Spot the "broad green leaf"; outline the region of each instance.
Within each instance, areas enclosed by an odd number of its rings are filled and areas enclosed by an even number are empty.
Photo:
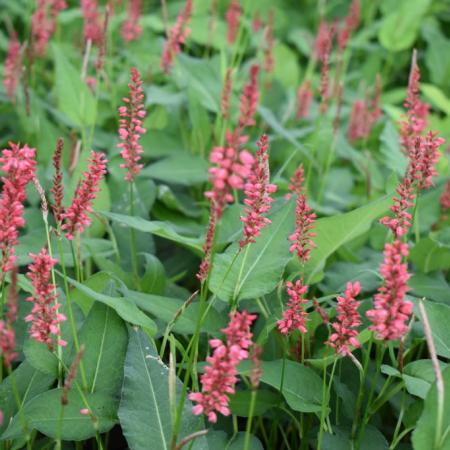
[[[157,294],[164,294],[166,285],[166,276],[165,269],[163,265],[159,259],[155,256],[150,254],[145,254],[145,262],[146,260],[145,272],[141,280],[141,290],[146,293]]]
[[[351,439],[351,428],[342,426],[333,427],[333,435],[327,433],[324,435],[323,446],[323,450],[350,450],[353,446]],[[389,445],[386,439],[380,431],[372,425],[368,425],[365,429],[364,434],[362,437],[360,446],[361,450],[388,450]]]
[[[202,158],[198,156],[182,153],[182,154],[170,156],[146,167],[141,173],[141,176],[149,177],[169,183],[179,184],[188,186],[206,182],[208,178],[208,163]]]
[[[126,294],[140,309],[153,315],[158,319],[166,323],[171,323],[182,308],[185,302],[180,299],[155,295],[146,294],[134,291],[128,290]],[[178,333],[185,334],[192,334],[195,332],[199,311],[199,303],[191,303],[176,320],[173,330]],[[226,326],[226,316],[219,314],[215,308],[210,307],[202,325],[202,331],[212,334],[217,334],[220,330]]]
[[[423,412],[412,435],[412,441],[414,450],[450,450],[450,434],[448,431],[450,428],[450,367],[443,371],[444,393],[442,417],[442,429],[436,443],[436,434],[438,411],[438,394],[435,382],[429,391],[425,401]],[[439,443],[445,433],[445,439]]]
[[[430,102],[434,106],[444,112],[445,114],[450,115],[450,100],[441,89],[431,84],[421,83],[420,88],[424,95]]]
[[[23,413],[31,429],[36,429],[44,435],[54,438],[58,436],[63,440],[81,441],[95,436],[97,432],[103,433],[109,431],[116,423],[117,400],[111,396],[103,393],[90,393],[84,394],[87,404],[83,400],[75,386],[69,392],[67,405],[63,406],[61,402],[62,388],[53,389],[45,392],[35,397],[27,403],[23,409]],[[17,413],[6,431],[2,436],[2,440],[18,438],[22,432],[20,419]],[[90,415],[81,415],[80,410],[88,407],[95,418],[95,425]]]
[[[287,88],[297,87],[300,74],[299,66],[296,59],[296,53],[283,43],[278,43],[274,48],[273,52],[274,60],[274,77],[279,80]]]
[[[80,345],[84,345],[85,349],[82,359],[88,386],[90,392],[105,392],[113,395],[117,394],[122,383],[123,373],[123,364],[125,359],[127,344],[127,330],[125,324],[113,309],[101,303],[95,303],[89,312],[89,314],[79,332],[79,339]],[[76,380],[82,385],[81,371],[78,369]],[[76,357],[74,348],[72,352],[72,357]]]
[[[141,326],[151,333],[156,333],[156,325],[150,318],[137,308],[133,301],[125,297],[113,297],[97,292],[86,286],[72,279],[68,278],[68,282],[84,294],[96,301],[98,301],[114,309],[121,318],[135,325]]]
[[[23,404],[29,401],[39,394],[45,391],[51,386],[55,379],[53,375],[46,374],[35,369],[28,361],[23,361],[14,371],[14,379],[17,390]],[[0,435],[7,427],[10,420],[17,412],[17,404],[11,382],[11,377],[7,376],[0,385],[0,403],[4,418],[2,423],[0,423]]]
[[[381,145],[380,150],[382,157],[381,161],[385,166],[394,171],[400,176],[404,175],[408,161],[406,156],[401,152],[399,143],[400,141],[398,132],[392,121],[387,121],[380,138]]]
[[[79,71],[70,63],[63,48],[55,44],[52,45],[55,64],[55,78],[56,94],[59,110],[63,113],[78,127],[84,127],[94,125],[96,118],[96,102],[91,91],[86,84],[81,79]]]
[[[429,301],[425,301],[424,305],[430,324],[432,334],[436,349],[437,354],[450,359],[450,329],[449,325],[450,321],[450,307],[441,303],[436,303]],[[419,313],[417,317],[421,317]]]
[[[370,229],[372,222],[385,212],[387,211],[391,203],[391,196],[385,196],[369,204],[344,214],[337,215],[317,220],[315,230],[316,236],[314,240],[316,246],[311,252],[311,257],[304,267],[308,282],[322,270],[328,257],[343,245],[362,235]]]
[[[411,289],[413,294],[419,297],[424,297],[442,303],[447,303],[450,307],[450,287],[442,274],[438,272],[432,276],[419,273],[414,274],[408,281],[408,284]]]
[[[403,378],[407,391],[411,394],[419,397],[425,399],[432,383],[435,381],[435,374],[431,360],[416,360],[406,365],[403,372]],[[441,370],[446,368],[447,364],[441,362]]]
[[[130,334],[125,366],[125,375],[120,405],[118,414],[121,426],[130,450],[148,450],[150,441],[152,449],[159,450],[171,450],[172,426],[171,407],[169,397],[169,371],[159,357],[153,344],[143,332],[133,329]],[[179,439],[201,429],[202,421],[191,413],[192,404],[186,400],[182,416]],[[205,438],[197,439],[195,449],[208,449]],[[181,387],[181,381],[177,379],[176,384],[178,391]]]
[[[49,351],[47,345],[36,341],[33,339],[27,339],[24,345],[23,349],[27,362],[31,364],[34,368],[44,373],[52,376],[57,377],[58,373],[58,360],[55,354]]]
[[[285,398],[289,406],[296,411],[305,412],[317,412],[321,411],[323,401],[322,392],[323,383],[321,378],[314,370],[299,363],[289,360],[285,360],[284,377],[282,380],[283,368],[283,360],[274,360],[272,361],[262,361],[262,376],[261,381],[280,391]],[[328,398],[324,401],[328,404]]]
[[[83,286],[100,293],[104,291],[107,286],[111,281],[111,278],[109,274],[105,272],[98,272],[93,275],[83,282]],[[71,299],[76,302],[86,316],[94,303],[94,301],[92,297],[84,291],[82,291],[77,288],[71,291]]]
[[[271,391],[259,388],[257,393],[253,415],[256,416],[262,415],[273,407],[278,405],[280,401],[280,396],[277,394]],[[247,390],[243,391],[237,391],[235,395],[230,396],[230,407],[233,414],[242,417],[248,417],[249,413],[249,407],[252,394],[252,390]]]
[[[401,0],[384,19],[378,35],[380,42],[387,50],[395,52],[408,49],[413,44],[417,37],[422,18],[429,6],[431,0],[417,0],[413,2],[406,0]]]
[[[236,256],[240,245],[236,243],[227,248],[226,252],[215,256],[210,281],[210,290],[223,300],[229,301],[234,297],[239,300],[245,298],[254,298],[271,292],[279,281],[285,266],[290,259],[288,235],[294,230],[295,216],[295,202],[291,200],[271,217],[272,223],[264,228],[255,243],[251,244]]]
[[[203,240],[196,238],[181,235],[175,230],[173,225],[169,222],[151,221],[146,220],[139,217],[134,217],[122,214],[102,212],[103,215],[115,222],[119,223],[124,226],[128,226],[137,230],[153,234],[180,244],[189,248],[200,254],[202,251]]]
[[[450,246],[444,245],[429,237],[420,240],[411,250],[410,254],[410,258],[413,263],[416,264],[420,271],[427,273],[432,271],[450,268]]]

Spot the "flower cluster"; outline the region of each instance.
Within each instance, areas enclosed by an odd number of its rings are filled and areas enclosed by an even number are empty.
[[[17,86],[21,76],[22,66],[21,45],[18,39],[17,35],[14,31],[11,36],[9,41],[8,50],[7,56],[4,63],[4,74],[3,83],[5,90],[6,94],[9,98],[14,99]]]
[[[15,351],[16,341],[15,337],[16,337],[15,331],[13,326],[17,318],[17,303],[18,299],[17,290],[17,270],[13,270],[11,273],[11,282],[8,290],[7,307],[6,320],[0,320],[0,346],[1,354],[3,358],[3,362],[6,367],[10,366],[13,360],[18,356]]]
[[[140,136],[147,131],[142,126],[146,113],[143,102],[144,96],[142,86],[142,82],[139,71],[135,68],[131,68],[131,83],[128,84],[129,90],[129,97],[122,98],[126,105],[119,108],[120,121],[119,128],[119,137],[122,142],[117,145],[121,149],[121,155],[125,162],[119,167],[127,169],[128,173],[124,176],[126,181],[132,182],[142,169],[143,165],[139,163],[143,149],[139,142]]]
[[[32,54],[38,56],[43,56],[46,52],[48,44],[50,38],[56,30],[56,22],[58,13],[67,8],[66,0],[37,0],[37,8],[32,17],[31,26],[31,30]]]
[[[384,260],[380,267],[380,273],[384,280],[384,284],[379,288],[377,293],[374,298],[374,309],[367,311],[366,315],[373,324],[370,328],[376,333],[378,339],[383,340],[394,340],[402,338],[408,328],[406,323],[412,312],[413,304],[404,298],[409,289],[407,283],[410,276],[407,269],[407,264],[402,261],[403,257],[407,257],[408,253],[408,245],[396,239],[392,244],[386,243],[384,250]]]
[[[52,268],[56,265],[57,260],[51,258],[44,247],[39,254],[29,254],[33,261],[28,267],[29,271],[27,275],[31,282],[33,287],[33,295],[26,299],[34,304],[30,314],[25,317],[25,321],[32,323],[29,332],[31,337],[39,342],[47,344],[51,351],[55,337],[58,345],[66,345],[66,342],[60,339],[60,333],[59,324],[67,319],[66,317],[58,312],[60,306],[57,302],[56,286],[50,282]]]
[[[0,198],[0,247],[1,255],[0,268],[3,273],[10,271],[14,265],[16,260],[14,248],[18,243],[19,228],[24,227],[25,223],[23,216],[23,203],[26,199],[26,186],[31,181],[34,176],[36,164],[35,157],[35,150],[26,145],[21,148],[18,144],[10,143],[10,149],[4,149],[0,158],[0,168],[6,175],[1,178],[3,186]]]
[[[335,27],[329,24],[325,21],[321,21],[315,43],[315,57],[320,61],[321,65],[320,92],[322,99],[322,111],[326,110],[329,92],[329,69],[330,55],[335,28]]]
[[[270,219],[264,216],[270,209],[272,201],[271,194],[277,191],[277,186],[270,183],[270,176],[268,156],[268,137],[264,134],[258,142],[258,150],[256,154],[256,160],[244,188],[245,196],[244,204],[248,207],[244,209],[245,216],[241,216],[241,220],[244,224],[244,238],[240,242],[240,246],[242,247],[255,242],[255,238],[259,236],[262,229],[267,225],[271,223]]]
[[[390,229],[393,233],[396,239],[406,234],[411,226],[412,215],[408,211],[413,205],[413,199],[415,198],[409,177],[405,177],[402,182],[397,186],[396,191],[398,195],[393,198],[393,205],[390,209],[394,214],[393,218],[387,216],[380,219],[380,223]]]
[[[204,374],[201,376],[202,392],[189,394],[189,399],[197,403],[193,408],[193,413],[196,415],[205,414],[210,422],[215,423],[217,420],[217,413],[227,416],[230,414],[229,401],[229,395],[235,393],[235,386],[238,380],[237,375],[237,367],[239,363],[249,357],[249,349],[252,345],[252,335],[250,328],[256,316],[243,311],[230,314],[230,321],[228,327],[222,330],[226,337],[225,343],[218,339],[213,339],[209,341],[210,345],[213,350],[213,355],[207,358],[208,365],[206,366]]]
[[[88,168],[83,174],[83,178],[76,190],[72,203],[62,215],[62,219],[66,221],[62,226],[62,230],[66,232],[66,237],[71,241],[77,232],[82,233],[86,227],[90,226],[91,220],[88,214],[92,211],[92,203],[99,189],[99,185],[101,181],[106,173],[106,166],[107,162],[104,153],[91,151]]]
[[[360,0],[353,0],[350,6],[349,12],[344,21],[344,26],[339,32],[337,36],[337,40],[340,51],[344,50],[351,35],[353,31],[355,31],[359,25],[361,9]]]
[[[62,223],[62,217],[64,210],[62,203],[64,195],[63,176],[61,165],[62,161],[62,153],[64,146],[64,142],[62,138],[59,138],[57,142],[56,149],[52,158],[53,162],[53,166],[55,170],[53,178],[53,185],[51,189],[53,196],[54,201],[52,205],[53,214],[56,222],[58,225]]]
[[[432,177],[438,175],[435,166],[440,158],[439,147],[444,143],[444,139],[437,137],[437,133],[431,131],[419,139],[420,157],[416,163],[419,169],[419,173],[416,172],[415,177],[419,189],[429,189],[432,185]]]
[[[227,119],[229,118],[230,106],[230,100],[232,89],[232,69],[227,69],[226,73],[222,92],[221,97],[221,112],[224,118]]]
[[[139,21],[141,13],[141,0],[129,0],[126,19],[122,25],[121,34],[123,38],[126,42],[130,42],[139,38],[143,30],[141,25],[139,25]]]
[[[214,147],[210,155],[210,162],[217,165],[215,167],[211,167],[209,171],[212,190],[205,192],[205,196],[213,201],[217,209],[218,216],[221,216],[223,208],[226,203],[231,203],[234,199],[232,193],[232,189],[242,190],[244,187],[244,183],[251,172],[254,162],[254,157],[246,150],[239,150],[239,144],[247,139],[240,138],[237,143],[235,137],[231,133],[227,133],[227,145],[223,147]]]
[[[190,21],[192,12],[192,0],[186,0],[185,6],[183,10],[178,16],[175,24],[169,32],[167,40],[164,47],[160,63],[161,69],[168,73],[172,65],[176,55],[181,52],[181,46],[186,40],[190,32],[188,25]]]
[[[299,330],[302,333],[307,333],[306,324],[308,314],[305,310],[305,304],[309,301],[303,297],[308,292],[308,286],[303,284],[303,280],[298,280],[294,283],[290,282],[286,283],[287,292],[289,297],[289,301],[286,309],[283,314],[283,318],[277,322],[278,330],[283,334],[288,334],[295,330]]]
[[[311,105],[313,98],[313,92],[311,86],[310,80],[305,80],[298,89],[297,94],[297,108],[296,115],[297,119],[302,119],[308,117],[310,110]]]
[[[264,70],[268,73],[273,72],[274,64],[274,57],[273,53],[274,45],[273,20],[273,11],[271,10],[269,14],[268,22],[264,34],[265,45],[264,50]]]
[[[241,13],[241,8],[238,0],[231,0],[230,4],[226,13],[226,20],[228,28],[227,31],[227,40],[229,44],[233,44],[236,40],[237,34],[239,28]]]
[[[305,262],[309,259],[311,250],[315,245],[312,238],[316,235],[310,231],[314,228],[314,226],[316,215],[307,203],[306,196],[303,192],[303,169],[301,166],[294,175],[295,179],[291,181],[290,189],[292,187],[298,195],[296,202],[296,227],[294,232],[289,236],[289,240],[293,242],[290,247],[290,252],[296,253],[301,262]]]
[[[93,44],[97,45],[101,45],[103,40],[103,32],[99,17],[97,0],[81,0],[81,8],[84,20],[84,37],[86,41],[90,40]]]
[[[360,304],[355,298],[360,294],[361,288],[359,281],[354,283],[348,282],[346,288],[344,295],[337,297],[337,321],[332,324],[334,331],[330,336],[327,343],[334,348],[337,354],[346,355],[351,354],[350,347],[359,348],[360,344],[356,337],[358,334],[356,328],[361,325],[361,317],[357,310]]]
[[[240,99],[240,108],[239,127],[243,128],[247,126],[253,126],[255,122],[254,118],[258,104],[259,99],[258,80],[259,66],[255,64],[250,67],[250,79],[248,83],[244,86]]]
[[[372,109],[366,100],[358,100],[353,103],[349,124],[348,137],[350,142],[354,142],[360,139],[364,139],[368,138],[374,124],[378,119],[380,114],[379,109],[375,110]]]
[[[217,222],[217,209],[214,205],[214,199],[211,203],[211,208],[208,226],[206,236],[205,242],[203,246],[204,257],[200,265],[198,273],[196,275],[198,279],[202,282],[206,280],[208,276],[211,264],[212,251],[213,249],[215,233]]]

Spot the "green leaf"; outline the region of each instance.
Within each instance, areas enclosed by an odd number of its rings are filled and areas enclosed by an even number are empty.
[[[137,308],[133,301],[125,297],[113,297],[99,293],[84,285],[68,277],[68,282],[76,288],[82,293],[89,297],[106,305],[114,309],[121,318],[135,325],[141,326],[153,334],[156,332],[156,324],[147,316]]]
[[[260,388],[258,389],[255,403],[254,416],[259,416],[263,414],[273,407],[278,405],[280,401],[280,396],[274,392]],[[242,417],[248,417],[251,398],[252,394],[252,390],[247,390],[245,391],[237,391],[235,395],[230,396],[230,407],[233,414]]]
[[[430,388],[435,379],[435,374],[431,360],[416,360],[406,365],[403,372],[403,378],[407,391],[411,394],[419,397],[425,399]],[[440,362],[441,370],[445,369],[447,364]]]
[[[50,352],[47,345],[36,341],[33,339],[28,339],[25,343],[23,349],[26,359],[34,368],[42,372],[55,377],[58,375],[58,360],[54,353]]]
[[[202,250],[203,241],[198,238],[189,237],[180,235],[174,228],[172,224],[168,222],[150,221],[141,218],[121,214],[104,212],[102,211],[102,215],[122,225],[130,227],[140,231],[147,232],[180,244],[189,248],[200,254],[201,254]]]
[[[211,429],[206,436],[208,445],[210,450],[241,450],[244,448],[245,438],[245,432],[240,432],[235,435],[230,439],[224,431],[222,431]],[[262,450],[264,448],[258,438],[250,434],[249,450]]]
[[[60,437],[62,440],[81,441],[95,436],[97,432],[103,433],[109,431],[116,423],[117,400],[104,393],[90,393],[84,394],[87,404],[83,400],[76,388],[70,390],[68,396],[68,403],[65,407],[61,403],[62,388],[47,391],[35,397],[25,405],[22,411],[30,427],[39,431],[43,434],[52,438]],[[18,438],[22,432],[20,419],[18,413],[2,436],[2,440]],[[88,407],[96,419],[95,424],[90,416],[82,415],[80,410]]]
[[[39,394],[45,391],[51,386],[55,379],[55,377],[36,370],[28,361],[23,361],[14,371],[14,380],[19,396],[22,400],[23,405]],[[0,433],[2,433],[7,427],[11,418],[17,413],[17,404],[11,382],[11,377],[7,376],[0,385],[0,403],[4,418],[3,423],[0,423]]]
[[[416,273],[409,279],[408,284],[411,289],[413,294],[419,297],[424,297],[442,303],[447,303],[450,307],[450,287],[441,273],[437,273],[432,276],[419,273]]]
[[[288,235],[294,230],[295,208],[295,202],[291,200],[271,217],[272,223],[264,228],[254,244],[251,244],[235,258],[240,245],[236,243],[227,248],[226,252],[215,256],[210,281],[210,288],[220,299],[228,301],[234,297],[239,300],[245,298],[254,298],[271,292],[279,281],[285,266],[290,259]]]
[[[125,325],[121,318],[117,315],[113,309],[101,303],[95,303],[91,309],[84,323],[79,332],[79,339],[80,345],[84,344],[85,349],[82,360],[86,375],[88,387],[90,392],[96,392],[100,391],[115,394],[117,393],[122,383],[123,373],[123,364],[125,359],[127,344],[127,330]],[[79,369],[75,379],[82,385],[81,371]],[[75,357],[75,348],[72,352],[72,357]]]
[[[55,81],[57,102],[59,110],[63,113],[78,127],[84,127],[94,125],[96,120],[96,102],[91,91],[86,84],[80,79],[80,74],[69,61],[63,48],[54,43],[52,46],[55,64]]]
[[[343,245],[362,235],[370,229],[372,222],[385,212],[387,211],[391,203],[391,196],[385,196],[369,204],[344,214],[337,215],[317,220],[315,230],[316,236],[314,240],[316,246],[311,252],[311,257],[304,267],[308,282],[322,270],[328,257]]]
[[[450,115],[450,100],[441,89],[431,84],[421,83],[420,88],[424,95],[432,104],[432,105],[436,107],[445,113],[445,114]]]
[[[322,392],[323,382],[321,378],[314,370],[299,363],[289,360],[285,360],[284,375],[282,389],[282,393],[290,407],[296,411],[305,412],[317,412],[321,411],[323,401]],[[269,385],[278,390],[280,390],[282,380],[283,368],[283,360],[276,360],[272,361],[262,361],[262,373],[261,381]],[[325,400],[326,404],[328,404],[328,399]]]
[[[299,66],[297,63],[297,58],[296,53],[283,43],[277,43],[274,48],[273,52],[274,62],[274,77],[279,80],[287,88],[296,87],[298,83],[300,75]]]
[[[181,309],[185,302],[179,299],[154,295],[145,294],[133,291],[127,291],[126,295],[133,300],[139,308],[154,315],[158,319],[166,323],[170,323]],[[199,310],[199,303],[191,303],[178,318],[173,329],[176,332],[182,334],[192,334],[195,330],[198,318]],[[220,330],[226,326],[226,317],[218,313],[217,310],[211,307],[203,322],[202,331],[212,334],[217,334]]]
[[[444,304],[425,301],[423,303],[430,323],[431,331],[436,348],[437,354],[450,359],[450,327],[448,326],[450,322],[450,307]],[[419,313],[417,317],[420,317]]]
[[[411,250],[410,255],[411,260],[422,272],[427,273],[432,271],[450,268],[450,247],[442,244],[429,237],[420,240]]]
[[[159,259],[155,256],[150,254],[145,254],[145,262],[146,260],[145,272],[141,280],[141,288],[143,292],[154,294],[162,294],[165,292],[166,282],[166,276],[165,269],[163,265]]]
[[[133,329],[130,334],[125,366],[125,375],[119,411],[120,423],[130,450],[148,450],[151,441],[151,448],[157,450],[167,450],[171,449],[172,426],[171,407],[169,397],[169,371],[159,357],[153,344],[143,332]],[[182,415],[179,439],[201,428],[202,424],[201,419],[194,416],[191,411],[192,405],[186,400]],[[207,448],[206,439],[200,438],[197,443],[204,441],[204,445],[195,448]],[[181,382],[177,378],[176,385],[178,391],[181,387]]]
[[[446,438],[439,444],[435,441],[438,412],[438,394],[435,382],[429,391],[425,401],[423,412],[412,435],[412,441],[414,450],[450,450],[450,433],[446,432]],[[437,437],[441,440],[444,432],[450,430],[450,366],[443,372],[444,390],[442,428],[440,436]]]
[[[380,137],[381,146],[380,147],[380,151],[383,157],[382,162],[385,166],[394,171],[400,176],[404,175],[408,162],[408,158],[400,151],[399,135],[397,130],[392,121],[388,120]]]
[[[201,157],[189,154],[181,154],[168,157],[148,166],[141,172],[141,176],[149,177],[169,183],[179,184],[187,186],[203,183],[207,181],[208,177],[208,163]]]
[[[395,52],[408,49],[416,40],[422,18],[429,6],[431,0],[417,0],[412,3],[407,0],[402,0],[384,19],[378,35],[380,42],[387,50]]]

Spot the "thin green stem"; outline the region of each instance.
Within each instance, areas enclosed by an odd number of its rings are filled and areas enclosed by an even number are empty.
[[[256,389],[252,389],[249,410],[248,418],[246,426],[246,431],[244,443],[244,450],[249,450],[250,439],[251,433],[252,423],[254,412],[256,401],[257,394],[257,390]]]
[[[135,287],[140,291],[140,282],[138,270],[138,259],[137,255],[136,234],[134,228],[130,227],[130,239],[131,257],[132,269],[135,283]],[[129,182],[129,200],[130,216],[134,217],[134,182]]]
[[[324,424],[326,416],[327,406],[327,400],[329,401],[331,390],[332,385],[338,358],[335,356],[332,368],[328,385],[326,381],[326,366],[324,363],[324,368],[323,391],[323,395],[321,409],[321,415],[319,433],[318,439],[317,450],[321,450],[322,446],[324,430]],[[330,432],[331,427],[328,427]]]

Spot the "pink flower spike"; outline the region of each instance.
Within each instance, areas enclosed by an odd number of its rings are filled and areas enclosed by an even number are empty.
[[[230,104],[230,100],[232,89],[232,69],[228,68],[226,72],[222,93],[221,98],[221,112],[224,118],[229,119]]]
[[[192,11],[192,0],[186,0],[185,6],[182,12],[178,16],[175,24],[168,33],[168,37],[164,47],[161,59],[160,66],[165,73],[169,73],[171,67],[177,54],[181,52],[181,45],[185,42],[191,31],[188,26],[191,19]]]
[[[250,328],[256,316],[243,311],[231,313],[228,327],[222,330],[226,337],[226,344],[218,339],[214,339],[210,340],[210,346],[213,350],[213,355],[207,358],[208,363],[200,380],[202,385],[202,392],[192,393],[189,395],[189,399],[197,403],[191,411],[196,415],[205,414],[210,422],[215,423],[217,420],[217,412],[227,417],[231,412],[229,406],[229,395],[235,393],[235,386],[238,380],[237,373],[237,366],[241,361],[249,358],[249,350],[253,343]]]
[[[22,69],[22,65],[21,46],[17,36],[17,33],[13,32],[10,37],[7,56],[4,63],[4,74],[3,83],[6,94],[10,99],[14,100],[18,82],[20,81]]]
[[[252,172],[249,176],[246,184],[244,190],[246,197],[243,203],[248,207],[244,209],[245,216],[241,216],[241,220],[244,224],[244,238],[240,242],[241,248],[251,243],[257,242],[254,240],[259,236],[262,229],[272,222],[265,216],[269,211],[273,200],[271,194],[277,191],[277,186],[270,183],[270,177],[268,155],[268,137],[264,134],[258,142],[258,150],[256,154],[256,160]]]
[[[288,238],[292,243],[290,250],[291,253],[296,253],[301,262],[306,262],[310,257],[311,249],[315,247],[313,239],[316,235],[310,231],[314,228],[314,226],[316,215],[306,202],[306,194],[302,193],[297,197],[296,204],[296,229]]]
[[[291,281],[286,283],[287,292],[289,296],[289,301],[286,309],[283,314],[283,318],[277,322],[278,329],[281,333],[286,335],[295,330],[299,330],[303,334],[307,333],[306,324],[308,314],[305,310],[305,304],[309,301],[303,297],[308,292],[308,286],[303,284],[303,280],[297,280],[294,285]]]
[[[57,296],[55,293],[56,286],[50,282],[52,268],[56,265],[57,261],[49,256],[47,251],[44,247],[38,255],[29,254],[33,261],[28,267],[29,271],[27,275],[33,286],[33,296],[28,297],[27,301],[32,302],[34,305],[30,314],[25,317],[25,321],[32,323],[29,331],[30,337],[39,342],[47,344],[50,350],[53,348],[53,344],[55,339],[59,345],[67,345],[64,341],[60,339],[60,335],[59,324],[66,320],[65,316],[58,312],[60,306],[57,302]]]
[[[258,104],[259,100],[258,80],[259,66],[255,64],[251,66],[250,71],[250,78],[249,83],[245,85],[240,98],[240,108],[239,127],[243,128],[247,126],[253,126],[255,122],[254,118]]]
[[[288,190],[291,192],[285,196],[288,200],[291,196],[293,194],[301,195],[303,193],[304,189],[304,171],[303,164],[301,164],[295,171],[290,180],[290,184],[288,186]]]
[[[354,283],[348,282],[346,288],[344,295],[337,297],[337,321],[332,324],[334,331],[328,339],[327,344],[334,348],[337,353],[345,356],[351,353],[350,347],[358,348],[361,345],[357,339],[358,333],[356,328],[361,325],[361,317],[357,310],[361,303],[355,299],[360,293],[361,289],[359,281]]]
[[[3,184],[0,200],[0,250],[1,254],[0,267],[3,274],[9,271],[13,268],[16,259],[14,247],[18,244],[19,228],[25,227],[25,221],[23,215],[24,209],[23,204],[26,199],[26,186],[31,181],[34,176],[36,166],[35,155],[35,149],[31,148],[26,145],[22,148],[17,144],[10,142],[10,149],[4,149],[0,158],[0,170],[5,171],[5,176],[0,177]]]
[[[117,145],[121,150],[121,155],[125,162],[119,166],[128,170],[125,176],[126,181],[132,182],[144,166],[139,164],[143,150],[142,146],[139,143],[140,137],[147,131],[142,126],[146,113],[144,105],[144,97],[141,78],[139,71],[135,68],[131,68],[131,81],[128,85],[129,89],[129,97],[123,99],[126,105],[119,108],[119,114],[121,118],[119,122],[119,137],[122,142]]]
[[[53,161],[53,166],[55,170],[53,178],[53,185],[51,189],[53,196],[54,201],[52,205],[52,208],[55,220],[58,225],[62,223],[62,215],[64,210],[62,205],[64,196],[63,175],[61,166],[62,164],[62,153],[64,146],[64,142],[62,138],[59,138],[57,142],[56,149],[52,159]]]
[[[91,224],[91,220],[89,214],[92,210],[92,203],[96,197],[97,192],[99,192],[99,185],[106,172],[107,159],[103,153],[91,151],[88,168],[83,174],[83,178],[76,190],[74,196],[72,203],[62,215],[62,219],[66,221],[62,226],[62,230],[66,232],[67,239],[72,240],[76,233],[81,233]]]
[[[350,6],[349,12],[344,21],[344,25],[343,29],[339,32],[337,37],[338,45],[341,51],[344,50],[350,37],[352,32],[356,30],[359,24],[360,18],[360,8],[361,10],[360,0],[353,0]]]
[[[274,57],[273,53],[274,45],[273,19],[273,11],[271,10],[269,14],[268,22],[264,34],[265,45],[264,50],[264,70],[268,73],[272,73],[274,66]]]
[[[122,26],[121,34],[123,38],[126,42],[130,42],[138,39],[142,32],[143,31],[142,26],[139,25],[139,21],[141,14],[142,4],[141,6],[142,0],[129,0],[127,12],[127,17]]]
[[[97,0],[81,0],[81,8],[83,16],[84,22],[84,37],[86,41],[91,40],[93,44],[100,46],[103,41],[103,32],[98,11],[98,7]]]
[[[228,27],[227,34],[227,40],[229,44],[233,44],[235,42],[237,35],[240,23],[241,12],[241,8],[238,0],[231,0],[228,9],[226,13],[226,19]]]
[[[412,200],[415,198],[409,177],[405,177],[402,183],[400,183],[396,189],[398,196],[393,198],[393,205],[390,209],[394,214],[394,218],[386,217],[380,218],[380,223],[390,229],[393,233],[396,239],[406,234],[411,226],[412,215],[408,211],[413,205]]]
[[[407,323],[412,312],[413,308],[413,304],[404,298],[409,289],[407,282],[410,276],[407,270],[407,264],[401,260],[408,255],[408,245],[396,239],[392,244],[386,243],[384,250],[384,261],[380,267],[380,273],[384,279],[384,284],[379,288],[377,293],[374,298],[374,309],[367,311],[366,315],[373,324],[370,329],[375,332],[378,339],[383,340],[394,340],[401,339],[408,330]]]
[[[299,88],[297,92],[297,109],[296,116],[298,120],[305,118],[309,116],[310,108],[313,98],[313,93],[310,82],[309,80],[305,80]]]

